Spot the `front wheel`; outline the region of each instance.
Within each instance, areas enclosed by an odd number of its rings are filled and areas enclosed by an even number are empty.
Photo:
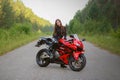
[[[47,58],[48,50],[47,49],[43,49],[39,51],[36,56],[36,60],[37,64],[41,67],[45,67],[49,65],[50,61],[50,60],[51,59]],[[43,57],[44,57],[44,58],[43,59]]]
[[[75,60],[72,55],[70,58],[69,61],[69,67],[74,71],[80,71],[85,67],[86,63],[86,58],[83,53],[82,55],[80,55],[78,60]]]

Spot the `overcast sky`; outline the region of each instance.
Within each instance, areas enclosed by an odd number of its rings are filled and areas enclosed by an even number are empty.
[[[22,0],[24,4],[28,7],[32,9],[32,11],[40,17],[41,17],[48,20],[53,24],[54,24],[55,20],[59,18],[59,20],[60,18],[63,24],[64,25],[68,23],[69,23],[69,22],[73,17],[77,11],[78,10],[80,10],[84,8],[88,1],[89,0]]]

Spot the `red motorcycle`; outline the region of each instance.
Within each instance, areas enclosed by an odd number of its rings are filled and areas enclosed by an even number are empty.
[[[45,67],[49,65],[50,63],[54,63],[61,64],[69,65],[70,68],[74,71],[80,71],[85,67],[86,63],[86,57],[84,55],[84,46],[82,42],[83,41],[85,41],[85,39],[81,40],[79,40],[78,36],[75,34],[68,36],[71,38],[68,40],[66,40],[62,38],[58,40],[58,41],[53,38],[41,38],[37,43],[36,47],[44,46],[40,48],[42,49],[37,53],[36,57],[36,61],[39,66],[41,67]]]

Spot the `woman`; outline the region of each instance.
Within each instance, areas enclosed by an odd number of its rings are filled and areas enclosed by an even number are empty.
[[[58,40],[63,37],[66,39],[66,29],[62,24],[61,20],[59,19],[58,18],[55,22],[54,33],[53,32],[53,37]],[[67,67],[63,64],[59,65],[63,68],[65,68]]]
[[[55,24],[53,36],[55,38],[58,40],[63,37],[66,39],[66,29],[62,24],[61,20],[59,19],[58,18],[55,22]]]

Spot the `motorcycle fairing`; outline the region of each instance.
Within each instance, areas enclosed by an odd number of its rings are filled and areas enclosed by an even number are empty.
[[[81,55],[83,53],[79,51],[76,52],[73,52],[73,56],[75,60],[78,60],[79,59],[79,55]]]
[[[72,44],[71,44],[67,41],[63,39],[60,39],[59,42],[68,47],[74,50],[78,49],[77,48],[76,45]]]
[[[63,55],[59,57],[61,61],[62,60],[67,66],[68,64],[68,62],[69,54],[64,54],[66,55]]]

